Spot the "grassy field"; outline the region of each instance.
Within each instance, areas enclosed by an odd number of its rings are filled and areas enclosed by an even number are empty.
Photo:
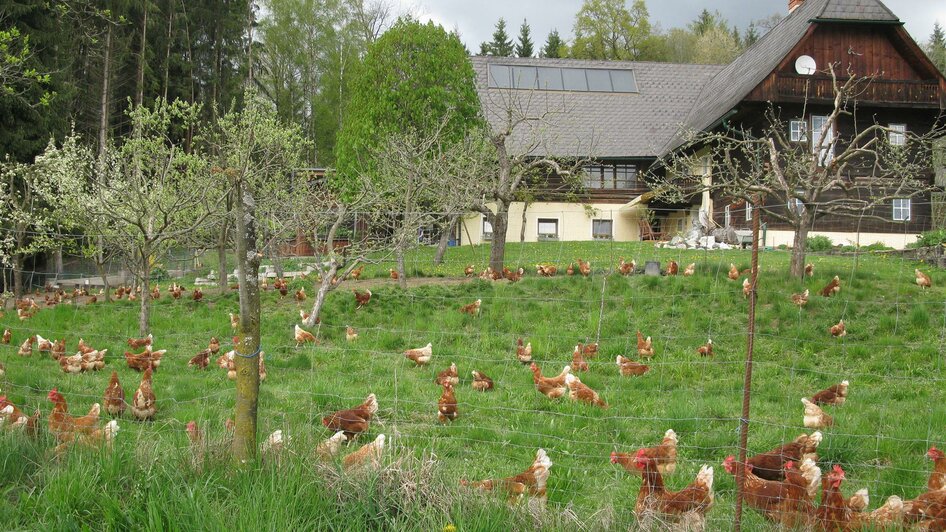
[[[680,465],[666,483],[677,490],[691,481],[702,463],[716,467],[716,504],[708,515],[721,529],[730,527],[735,485],[719,464],[737,448],[747,321],[741,283],[726,279],[730,262],[746,270],[750,255],[746,251],[704,252],[656,249],[644,243],[510,244],[508,264],[525,266],[528,276],[519,283],[434,280],[401,291],[386,276],[388,265],[369,266],[366,278],[330,294],[318,333],[321,345],[295,349],[291,331],[299,316],[297,302],[264,293],[263,343],[269,375],[261,390],[261,436],[281,428],[293,437],[293,457],[236,471],[223,459],[196,470],[190,466],[184,423],[193,419],[218,435],[234,404],[233,384],[218,367],[196,372],[185,364],[213,335],[229,339],[228,313],[237,309],[236,293],[206,297],[204,302],[159,300],[152,315],[155,346],[169,351],[154,381],[159,411],[156,422],[142,424],[123,418],[116,447],[111,454],[75,451],[58,460],[49,455],[50,439],[35,444],[16,434],[0,434],[0,529],[363,529],[394,528],[438,530],[451,523],[461,530],[544,528],[628,529],[640,480],[609,463],[609,452],[656,444],[668,427],[680,434]],[[761,254],[750,452],[765,451],[803,432],[801,398],[846,378],[851,382],[848,403],[827,411],[837,419],[821,446],[822,468],[838,463],[847,471],[846,493],[869,487],[874,508],[892,493],[913,498],[925,484],[929,463],[923,456],[930,445],[946,443],[946,405],[943,382],[946,323],[946,274],[931,272],[935,288],[922,292],[913,282],[914,263],[889,256],[814,256],[815,277],[803,283],[787,278],[787,252]],[[49,410],[46,392],[57,385],[74,412],[84,412],[101,397],[112,369],[117,370],[129,398],[141,378],[120,359],[125,340],[137,332],[137,313],[131,302],[44,310],[25,323],[8,311],[0,326],[13,330],[13,343],[0,349],[6,372],[0,387],[23,411]],[[308,452],[329,434],[318,421],[328,412],[353,406],[373,391],[381,406],[368,437],[384,432],[391,439],[391,468],[349,479],[333,467],[317,467]],[[601,352],[581,378],[611,405],[608,410],[543,397],[534,390],[530,372],[514,359],[516,337],[532,341],[534,358],[548,375],[569,362],[575,343],[599,340]],[[552,458],[548,512],[534,515],[493,498],[472,496],[456,487],[459,480],[513,475],[527,467],[539,446]],[[79,339],[110,352],[105,372],[65,376],[47,356],[17,357],[16,348],[28,333],[76,343]],[[413,255],[410,270],[426,277],[457,277],[468,262],[484,269],[488,247],[450,249],[445,266],[431,267],[428,248]],[[697,263],[697,275],[686,278],[607,275],[620,258]],[[444,427],[436,422],[436,373],[453,362],[460,368],[460,419]],[[656,352],[650,373],[640,378],[620,378],[613,360],[617,354],[636,354],[636,330],[653,337]],[[533,265],[544,261],[564,267],[579,256],[593,263],[593,277],[536,278]],[[428,368],[413,368],[400,351],[433,342],[435,358]],[[480,394],[469,387],[473,368],[495,379],[496,391]],[[375,297],[365,309],[356,312],[350,288],[371,287]],[[827,300],[814,294],[836,274],[844,286],[839,296]],[[481,317],[461,316],[456,308],[479,298],[484,302]],[[788,298],[807,287],[813,291],[809,305],[800,311]],[[833,339],[826,330],[842,317],[848,328],[845,339]],[[716,357],[702,360],[694,351],[711,336]],[[747,528],[765,529],[759,515],[747,510]],[[359,329],[357,342],[345,342],[345,325]]]

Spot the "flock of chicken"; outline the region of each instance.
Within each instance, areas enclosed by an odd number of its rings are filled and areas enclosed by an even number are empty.
[[[869,498],[865,489],[845,499],[840,491],[846,473],[837,465],[823,475],[817,464],[817,448],[824,436],[816,431],[741,463],[731,456],[723,462],[724,469],[744,483],[745,502],[771,520],[786,526],[818,527],[829,530],[880,528],[914,522],[928,530],[946,530],[946,456],[933,446],[927,455],[935,464],[926,492],[909,501],[891,496],[879,509],[867,511]],[[65,397],[54,388],[46,397],[53,405],[48,421],[48,431],[56,440],[55,453],[61,453],[70,446],[110,447],[119,430],[118,419],[129,410],[133,420],[152,421],[157,411],[152,379],[166,350],[153,350],[153,335],[127,341],[130,350],[123,353],[128,367],[143,374],[130,404],[114,370],[103,395],[104,412],[113,418],[103,425],[99,421],[102,406],[96,402],[85,416],[70,415]],[[704,465],[693,482],[679,492],[669,491],[663,478],[676,470],[677,433],[668,429],[660,445],[630,453],[612,453],[610,461],[643,478],[635,510],[642,523],[652,518],[688,526],[700,526],[713,502],[713,468]],[[606,401],[577,377],[598,354],[599,343],[575,345],[570,363],[555,377],[546,377],[532,358],[532,345],[518,338],[515,353],[516,361],[529,367],[536,390],[550,399],[568,396],[572,401],[608,409]],[[372,393],[360,405],[325,416],[321,423],[334,433],[314,450],[321,460],[337,458],[344,444],[367,432],[378,409],[377,398]],[[531,465],[522,473],[506,478],[478,481],[461,480],[462,485],[484,490],[502,490],[513,502],[527,496],[541,503],[546,499],[546,484],[552,464],[546,451],[539,448]],[[53,341],[36,334],[24,339],[17,354],[31,357],[35,343],[38,352],[47,352],[66,374],[103,370],[107,349],[95,350],[79,338],[77,354],[67,357],[65,339]],[[835,420],[820,407],[845,403],[850,382],[844,381],[803,399],[805,428],[819,429],[833,425]],[[455,388],[459,383],[458,367],[453,362],[433,379],[441,389],[436,416],[441,423],[454,422],[460,415]],[[40,411],[28,416],[2,396],[0,400],[0,424],[34,437],[38,436]],[[342,459],[344,468],[380,463],[386,437],[382,434]],[[625,377],[645,375],[650,367],[634,358],[617,355],[618,374]],[[196,459],[208,451],[208,439],[193,420],[185,427]],[[222,348],[216,336],[187,365],[205,370]],[[433,344],[403,352],[404,357],[420,367],[433,361]],[[495,271],[489,267],[479,275],[482,279],[518,281],[524,276],[524,269]],[[471,370],[473,390],[484,392],[495,389],[495,382],[482,371]],[[637,330],[637,354],[640,360],[655,356],[653,340]],[[291,439],[277,430],[263,444],[264,453],[288,446]],[[231,380],[236,378],[235,350],[220,355],[217,362]],[[25,321],[39,309],[34,299],[17,301],[18,318]],[[66,298],[86,295],[90,304],[97,299],[78,289],[69,297],[59,290],[45,300],[49,307]],[[314,334],[294,325],[295,346],[318,342]],[[591,276],[591,264],[578,258],[577,269],[570,263],[565,274]],[[482,299],[459,307],[459,312],[476,318],[482,312]],[[616,271],[623,276],[638,273],[636,262],[621,258]],[[357,310],[371,303],[372,291],[353,290]],[[830,298],[842,289],[837,275],[819,293]],[[540,263],[535,270],[540,277],[555,277],[557,267]],[[791,296],[792,303],[803,308],[810,298],[808,290]],[[916,284],[925,289],[932,286],[929,276],[916,269]],[[700,356],[713,356],[713,340],[695,349]],[[278,278],[272,287],[285,297],[289,290],[287,281]],[[115,296],[134,298],[141,292],[120,286]],[[828,329],[834,337],[846,335],[844,320]],[[167,289],[174,299],[182,297],[185,289],[174,283]],[[680,265],[670,260],[663,274],[678,275]],[[728,278],[736,282],[743,273],[731,263]],[[350,342],[357,340],[358,332],[348,325],[345,338]],[[260,379],[265,380],[264,354],[259,352]],[[697,264],[691,263],[681,272],[685,276],[694,275]],[[747,277],[743,282],[743,293],[748,298],[752,287]],[[306,300],[304,287],[294,294],[298,303]],[[9,345],[13,334],[7,329],[0,340]],[[230,313],[230,325],[237,330],[239,317]],[[191,298],[198,302],[204,295],[195,287]],[[476,274],[471,264],[463,272],[469,278]],[[150,297],[160,298],[160,289],[154,286]],[[813,274],[813,264],[804,269],[810,278]],[[227,421],[228,437],[232,437],[232,422]],[[305,321],[309,316],[300,309],[300,317]],[[814,505],[820,488],[820,505]]]
[[[825,475],[819,467],[817,450],[824,436],[817,431],[810,434],[804,433],[793,440],[770,451],[747,458],[744,463],[729,455],[722,463],[725,471],[743,483],[744,502],[767,519],[783,527],[837,531],[844,530],[882,530],[902,527],[913,524],[924,530],[943,530],[946,525],[946,455],[934,446],[928,450],[927,457],[935,463],[924,491],[913,500],[904,500],[898,496],[890,496],[884,504],[869,512],[869,494],[867,489],[858,490],[850,497],[844,497],[841,486],[847,476],[842,468],[835,464]],[[643,478],[635,508],[638,519],[644,522],[655,520],[683,525],[685,529],[702,529],[706,513],[713,504],[713,468],[703,464],[693,483],[676,492],[667,489],[663,478],[676,470],[678,437],[672,429],[666,432],[660,445],[627,453],[612,452],[611,462],[622,466],[628,471]],[[846,385],[844,395],[835,387],[814,395],[813,401],[832,401],[839,405],[846,394]],[[820,491],[820,503],[816,503]]]

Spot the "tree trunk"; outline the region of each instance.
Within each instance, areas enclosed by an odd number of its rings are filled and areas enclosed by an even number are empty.
[[[109,107],[108,103],[109,99],[111,47],[111,37],[112,29],[111,24],[108,24],[105,43],[105,53],[103,67],[102,92],[100,102],[99,131],[99,156],[101,161],[106,147],[109,117],[108,111]]]
[[[795,278],[804,279],[807,242],[807,236],[811,226],[811,221],[807,215],[800,217],[796,226],[794,236],[790,267],[790,275]]]
[[[338,271],[337,266],[333,264],[323,277],[321,283],[319,283],[312,309],[309,316],[304,325],[308,327],[314,326],[319,317],[328,293],[332,288],[331,280],[334,278]]]
[[[444,229],[443,233],[440,238],[433,262],[436,267],[441,264],[449,243],[449,241],[454,234],[456,225],[459,220],[459,215],[452,215]]]
[[[17,299],[23,297],[24,293],[23,279],[24,257],[22,253],[15,253],[13,259],[13,271],[12,273],[14,289],[14,294]]]
[[[139,334],[142,338],[149,333],[150,325],[150,312],[151,294],[150,283],[151,265],[150,258],[151,254],[150,247],[146,245],[141,250],[142,265],[141,270],[141,281],[142,291],[140,299],[139,322]]]
[[[491,224],[493,229],[492,245],[491,245],[489,265],[496,272],[501,272],[504,266],[504,260],[507,228],[508,222],[508,205],[503,201],[496,201],[496,213],[492,218]]]
[[[218,263],[218,286],[220,294],[226,293],[228,289],[227,276],[227,250],[228,232],[229,226],[228,222],[224,219],[220,232],[217,245]]]
[[[148,13],[148,0],[142,2],[143,14],[139,47],[139,53],[137,69],[135,105],[139,107],[143,105],[144,82],[144,75],[146,56]]]
[[[524,202],[521,220],[520,239],[520,243],[525,243],[526,228],[527,214],[527,210],[530,204],[529,202]]]
[[[57,278],[62,275],[64,269],[63,260],[63,250],[62,246],[59,246],[54,253],[54,267]]]
[[[100,276],[103,282],[106,303],[110,301],[109,294],[110,287],[108,281],[107,272],[105,268],[104,244],[104,240],[102,236],[98,235],[96,240],[97,252],[93,254],[93,260],[95,263]]]
[[[108,281],[107,271],[106,271],[104,263],[98,260],[94,260],[96,268],[103,283],[104,289],[104,298],[105,302],[110,302],[109,294],[110,288]]]
[[[405,249],[406,245],[402,242],[399,242],[396,248],[396,265],[398,276],[398,281],[400,289],[407,289],[407,278],[405,264]]]
[[[164,63],[163,95],[163,99],[166,101],[168,97],[169,75],[171,51],[172,47],[172,38],[174,7],[174,2],[169,2],[168,7],[168,27],[166,53]]]
[[[233,445],[233,454],[239,465],[255,458],[257,450],[257,413],[260,382],[259,375],[260,335],[260,295],[258,278],[261,254],[256,250],[257,238],[255,215],[255,200],[250,190],[244,188],[242,181],[237,181],[234,186],[235,244],[238,267],[240,321],[237,336],[239,340],[236,346],[236,363],[237,377],[236,381],[235,430]]]

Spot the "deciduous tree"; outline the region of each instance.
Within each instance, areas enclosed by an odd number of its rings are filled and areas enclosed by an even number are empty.
[[[626,6],[624,0],[585,0],[576,16],[573,30],[575,37],[570,50],[572,57],[583,59],[622,60],[645,60],[652,59],[655,52],[656,41],[649,18],[649,13],[643,0],[634,0],[629,10]]]

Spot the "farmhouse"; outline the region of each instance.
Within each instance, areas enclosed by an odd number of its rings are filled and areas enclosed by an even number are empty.
[[[792,142],[815,144],[809,131],[818,132],[832,106],[833,84],[825,69],[831,63],[837,71],[875,77],[857,98],[858,120],[872,120],[891,129],[892,144],[905,140],[900,131],[928,132],[946,107],[946,81],[903,27],[897,16],[878,0],[790,0],[788,16],[728,66],[496,57],[472,57],[479,95],[488,119],[494,127],[501,127],[513,112],[534,117],[516,129],[511,140],[513,150],[585,161],[582,186],[575,188],[556,175],[543,176],[531,195],[511,206],[507,237],[510,241],[569,240],[663,240],[686,231],[701,215],[720,227],[747,228],[749,217],[745,204],[707,193],[680,204],[660,203],[644,176],[659,161],[681,145],[681,132],[758,126],[770,105],[785,120]],[[856,219],[828,216],[817,219],[813,234],[826,234],[839,244],[858,239],[863,244],[878,242],[901,248],[943,215],[931,207],[943,198],[926,196],[893,200],[872,210],[872,218]],[[480,213],[466,217],[456,235],[461,243],[479,243],[492,239],[492,227]],[[791,244],[792,233],[787,225],[768,219],[765,245]],[[829,135],[842,140],[854,126],[841,121]],[[712,161],[690,170],[712,180]],[[934,180],[932,164],[927,179]],[[766,205],[773,210],[789,206]]]

